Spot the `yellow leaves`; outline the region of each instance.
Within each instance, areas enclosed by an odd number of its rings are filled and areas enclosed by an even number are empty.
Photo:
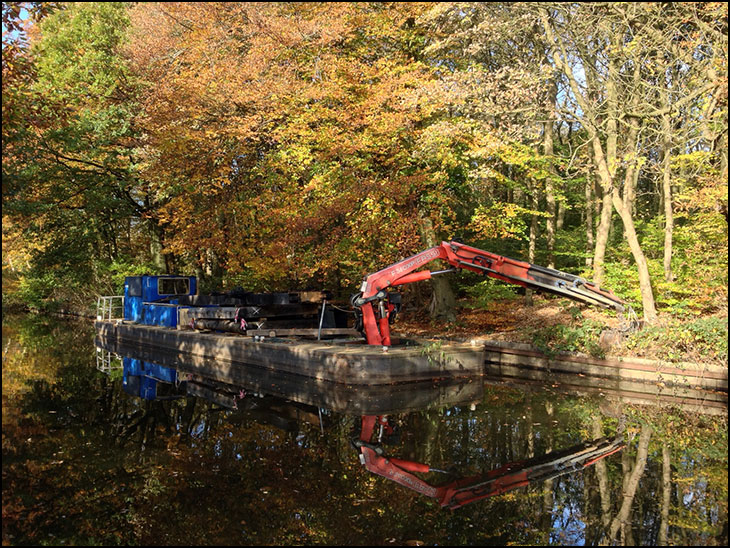
[[[295,166],[296,171],[307,167],[314,161],[314,157],[310,148],[304,144],[293,143],[278,154],[284,162]]]
[[[473,141],[473,137],[468,123],[445,120],[430,125],[422,132],[419,138],[415,152],[419,159],[429,165],[436,166],[442,170],[452,170],[464,165],[465,155],[466,150],[470,148]]]
[[[226,4],[171,4],[163,5],[137,4],[131,11],[134,31],[129,53],[138,74],[147,81],[143,125],[147,131],[141,176],[150,182],[161,205],[157,217],[166,230],[166,248],[181,253],[199,249],[214,249],[226,266],[276,284],[290,277],[334,276],[338,280],[358,279],[366,259],[383,253],[394,260],[420,246],[416,209],[425,206],[452,218],[451,190],[438,194],[450,184],[448,172],[462,169],[472,158],[464,153],[474,147],[474,133],[469,124],[433,123],[448,96],[431,88],[434,70],[409,53],[419,39],[402,24],[430,7],[425,4],[396,4],[385,8],[355,4]]]
[[[489,239],[495,238],[526,239],[527,221],[528,215],[535,215],[543,217],[549,217],[547,213],[527,209],[516,204],[504,202],[498,202],[490,206],[479,206],[472,217],[470,226],[480,238]]]

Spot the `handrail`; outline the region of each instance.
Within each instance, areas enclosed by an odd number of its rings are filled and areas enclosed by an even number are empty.
[[[102,321],[123,320],[124,316],[124,296],[98,296],[97,303],[97,320]]]

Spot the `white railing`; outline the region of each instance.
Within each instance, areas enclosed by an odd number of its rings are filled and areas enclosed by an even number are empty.
[[[105,320],[109,321],[114,320],[123,320],[124,316],[124,296],[99,296],[97,302],[97,320]]]

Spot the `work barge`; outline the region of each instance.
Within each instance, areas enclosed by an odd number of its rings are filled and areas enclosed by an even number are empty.
[[[139,276],[126,278],[124,296],[99,298],[96,325],[97,340],[109,348],[115,345],[127,347],[131,346],[175,353],[182,357],[214,359],[222,369],[250,366],[327,382],[353,385],[376,385],[482,375],[484,366],[484,349],[477,344],[454,342],[449,343],[397,340],[390,346],[370,346],[355,328],[351,312],[328,301],[329,293],[300,291],[280,293],[260,293],[232,292],[225,295],[197,295],[195,276]]]
[[[547,355],[528,345],[479,339],[460,341],[392,339],[390,346],[368,344],[353,323],[353,312],[332,303],[327,292],[248,293],[239,291],[221,295],[198,295],[196,277],[168,276],[140,276],[126,278],[124,296],[100,297],[96,323],[97,347],[128,356],[131,349],[139,353],[166,353],[169,363],[187,363],[192,372],[219,379],[232,384],[244,382],[255,372],[284,376],[291,382],[313,383],[335,389],[371,390],[395,386],[418,386],[427,383],[480,382],[484,380],[527,383],[581,390],[587,385],[603,394],[640,403],[660,400],[666,403],[714,408],[718,413],[727,413],[727,369],[710,365],[617,358],[602,359],[572,355]]]

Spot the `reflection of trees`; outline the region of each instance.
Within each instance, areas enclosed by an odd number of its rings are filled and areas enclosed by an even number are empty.
[[[542,518],[540,528],[548,533],[551,529],[551,525],[555,501],[554,492],[554,481],[551,479],[544,482],[542,487],[543,491],[542,501],[543,505],[541,514]],[[552,420],[554,412],[554,405],[550,400],[543,403],[548,420]],[[549,452],[553,450],[553,435],[552,431],[548,430],[546,438],[546,451]],[[601,459],[600,463],[604,462]]]
[[[401,416],[404,442],[386,450],[390,455],[426,462],[438,468],[453,466],[462,472],[494,470],[504,463],[550,452],[583,441],[575,435],[581,431],[585,440],[623,433],[628,446],[623,452],[571,476],[564,476],[515,491],[504,497],[486,500],[457,510],[462,519],[476,526],[483,522],[485,529],[480,536],[464,537],[464,542],[522,542],[530,544],[577,543],[612,545],[653,545],[680,542],[707,544],[714,532],[722,536],[726,515],[725,490],[713,495],[705,490],[697,475],[703,459],[690,458],[674,444],[678,433],[636,410],[606,403],[598,406],[590,401],[561,407],[545,396],[534,394],[506,403],[503,398],[488,394],[484,403],[474,413],[462,407]],[[692,486],[693,492],[707,498],[691,507],[681,495],[682,484]],[[382,486],[381,498],[401,493],[399,486]],[[675,473],[672,465],[686,467],[685,480]],[[448,531],[460,538],[449,526],[456,522],[446,520]],[[718,508],[719,515],[711,514],[708,508]],[[726,475],[715,484],[723,487]],[[428,479],[438,483],[438,478],[432,476]]]
[[[610,512],[611,506],[609,482],[607,467],[607,462],[601,461],[594,466],[596,476],[598,481],[598,486],[600,497],[600,514],[603,527],[608,527],[610,520]],[[603,426],[600,417],[595,416],[592,425],[593,436],[599,439],[603,434]]]
[[[668,444],[665,440],[662,443],[662,490],[661,513],[661,521],[658,536],[658,544],[664,546],[668,545],[669,517],[671,498],[671,456]]]
[[[646,466],[649,443],[652,432],[651,426],[643,424],[639,436],[639,442],[635,459],[633,463],[628,456],[628,451],[624,454],[622,460],[624,473],[622,485],[621,505],[618,511],[610,523],[607,542],[612,544],[617,538],[620,531],[624,545],[635,545],[631,522],[629,520],[638,486]]]

